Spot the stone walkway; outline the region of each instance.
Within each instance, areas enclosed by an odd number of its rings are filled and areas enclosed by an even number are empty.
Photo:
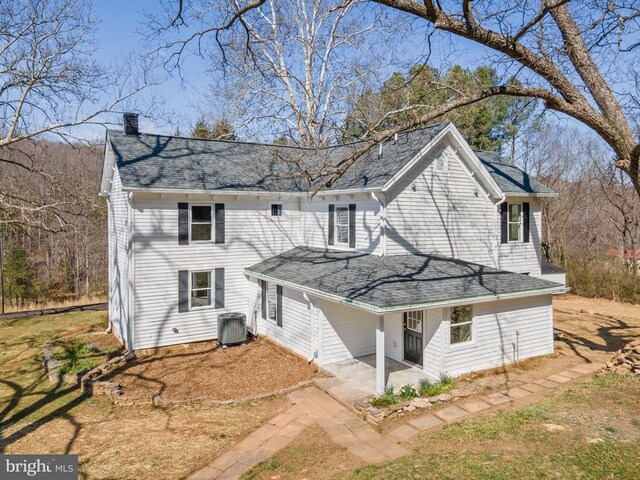
[[[405,424],[396,428],[384,436],[373,429],[369,424],[326,393],[315,387],[310,387],[293,392],[288,395],[293,404],[289,409],[272,419],[205,467],[190,476],[188,480],[236,479],[255,465],[267,459],[286,446],[308,426],[316,423],[337,443],[368,464],[379,463],[409,454],[409,450],[400,444],[420,433],[447,423],[457,421],[471,415],[533,394],[546,389],[552,389],[586,375],[594,373],[603,367],[599,364],[582,364],[572,368],[498,392],[478,396],[420,417],[414,417]]]

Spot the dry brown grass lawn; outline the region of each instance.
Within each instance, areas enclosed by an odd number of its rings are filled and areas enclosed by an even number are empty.
[[[263,338],[242,345],[223,349],[215,342],[211,341],[160,349],[155,355],[139,359],[113,374],[109,379],[123,385],[123,394],[137,396],[158,394],[170,399],[185,399],[193,397],[202,397],[217,400],[237,399],[276,391],[313,378],[316,374],[304,360],[294,355],[285,353]]]
[[[41,349],[44,342],[67,336],[100,334],[106,324],[106,312],[82,312],[0,322],[0,452],[5,453],[76,453],[80,455],[82,479],[178,479],[203,466],[225,449],[289,406],[287,398],[277,397],[236,406],[205,406],[164,409],[148,407],[117,407],[107,398],[86,398],[77,388],[48,384],[41,366]]]

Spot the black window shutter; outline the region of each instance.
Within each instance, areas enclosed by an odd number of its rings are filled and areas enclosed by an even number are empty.
[[[356,248],[356,204],[349,204],[349,248]]]
[[[189,270],[178,270],[178,286],[179,290],[178,307],[178,312],[189,312]]]
[[[329,204],[328,209],[328,245],[334,245],[334,238],[335,218],[335,204]]]
[[[214,291],[215,297],[215,308],[224,308],[225,304],[224,298],[225,294],[225,279],[224,275],[225,269],[223,268],[216,268],[214,276],[215,276]]]
[[[261,290],[261,314],[263,319],[267,319],[267,282],[263,280],[260,280]]]
[[[501,226],[501,243],[505,244],[508,243],[508,206],[507,202],[503,202],[500,206],[501,220],[500,218]]]
[[[282,327],[283,322],[282,321],[282,297],[283,287],[279,285],[276,286],[277,299],[276,318],[276,322],[278,326]]]
[[[530,240],[530,205],[528,202],[524,202],[523,205],[523,242],[528,243]]]
[[[189,243],[189,207],[188,203],[178,203],[178,241],[179,245],[185,245]]]
[[[225,204],[221,203],[215,203],[215,244],[225,244]]]

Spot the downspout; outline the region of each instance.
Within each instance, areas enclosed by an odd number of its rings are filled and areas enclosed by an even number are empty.
[[[503,193],[499,200],[494,204],[496,208],[494,212],[495,218],[494,225],[498,225],[497,233],[500,234],[501,230],[501,224],[500,226],[501,219],[499,215],[498,207],[507,200],[506,196],[507,195]],[[497,262],[495,266],[496,268],[500,268],[502,264],[501,265],[500,250],[500,241],[498,238],[497,249]]]
[[[380,221],[380,241],[378,251],[378,255],[381,257],[386,254],[386,233],[387,219],[386,215],[387,211],[387,205],[386,200],[383,193],[379,192],[371,192],[372,198],[378,202],[380,206],[380,215],[379,213]]]
[[[303,292],[303,297],[308,303],[308,309],[310,313],[310,355],[307,359],[307,361],[310,365],[318,356],[318,352],[315,346],[315,307],[314,303],[311,299],[307,294],[308,293]]]

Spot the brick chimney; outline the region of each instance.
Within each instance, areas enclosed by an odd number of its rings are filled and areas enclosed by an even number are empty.
[[[138,126],[138,113],[123,113],[123,119],[124,131],[126,135],[136,135],[139,133]]]

